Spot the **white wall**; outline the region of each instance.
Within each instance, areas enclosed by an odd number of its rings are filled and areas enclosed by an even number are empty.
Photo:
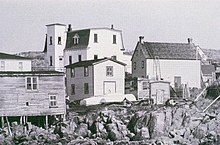
[[[115,81],[116,83],[116,93],[119,93],[124,94],[124,87],[125,81],[124,83],[125,77],[125,69],[123,65],[116,63],[110,60],[103,62],[95,65],[94,68],[94,95],[103,95],[104,91],[104,81]],[[113,76],[111,77],[107,77],[106,74],[106,66],[113,66]]]
[[[66,41],[66,37],[65,28],[66,30],[65,26],[57,25],[53,25],[51,26],[47,26],[47,57],[48,65],[50,68],[49,64],[50,60],[50,56],[54,57],[53,58],[53,66],[50,67],[54,69],[59,71],[59,69],[64,67],[64,61],[63,59],[61,63],[59,59],[59,56],[63,56],[63,51],[65,47]],[[58,43],[58,37],[61,37],[61,45],[59,44]],[[52,45],[49,45],[50,41],[50,36],[52,36]]]
[[[1,66],[1,62],[4,61],[5,63],[5,67],[4,69],[0,67],[0,71],[31,71],[31,60],[15,59],[0,59],[0,64]],[[19,62],[22,62],[22,67],[23,65],[22,69],[19,69]]]
[[[174,86],[174,76],[181,76],[181,83],[185,83],[184,84],[188,83],[189,85],[189,87],[194,87],[201,88],[201,67],[200,60],[170,60],[160,59],[159,62],[160,62],[161,78],[162,78],[166,81],[172,82],[171,83],[171,85]],[[148,74],[151,78],[154,77],[155,77],[155,73],[153,71],[153,66],[154,60],[152,59],[147,59],[147,76]]]
[[[74,63],[78,62],[78,55],[81,55],[82,59],[82,62],[84,60],[88,60],[87,57],[87,50],[86,49],[82,49],[78,50],[80,49],[76,50],[72,49],[70,50],[65,50],[64,53],[64,63],[65,67],[67,65],[69,65],[69,56],[72,56],[72,63]]]

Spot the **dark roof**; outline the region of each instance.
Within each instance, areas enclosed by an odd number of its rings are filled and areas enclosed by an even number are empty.
[[[0,53],[0,59],[30,59],[32,58],[23,57],[15,55],[3,53]]]
[[[55,25],[66,26],[65,24],[57,23],[52,23],[54,24],[49,24],[45,26],[51,26]]]
[[[106,60],[110,60],[114,62],[118,63],[122,65],[127,65],[119,61],[108,58],[101,58],[103,59],[99,59],[89,60],[77,62],[73,64],[65,66],[66,68],[70,68],[83,67],[94,65],[96,63]]]
[[[215,72],[215,68],[214,65],[201,65],[202,74],[207,75],[212,75],[213,72]]]
[[[185,43],[166,43],[148,42],[144,42],[144,44],[139,43],[142,45],[142,50],[146,58],[154,59],[157,55],[159,58],[160,59],[170,59],[191,60],[196,59],[196,50],[193,44]]]
[[[205,54],[208,58],[209,59],[211,59],[215,61],[220,62],[220,50],[214,49],[202,49]]]
[[[86,48],[88,45],[89,41],[90,29],[83,29],[85,30],[80,30],[67,32],[66,46],[65,49],[77,49]],[[73,43],[73,37],[76,35],[80,36],[79,37],[79,43],[75,45]]]

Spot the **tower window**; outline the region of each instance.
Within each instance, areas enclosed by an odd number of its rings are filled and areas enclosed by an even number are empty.
[[[72,64],[72,56],[69,56],[69,64]]]
[[[52,45],[52,36],[50,36],[49,39],[49,45]]]
[[[61,37],[58,37],[58,45],[61,45]]]
[[[78,61],[80,62],[82,59],[81,55],[78,55]]]
[[[113,35],[113,44],[116,44],[117,42],[116,35]]]
[[[52,56],[50,56],[50,64],[48,65],[53,66]]]
[[[94,43],[97,43],[98,41],[98,34],[94,34]]]

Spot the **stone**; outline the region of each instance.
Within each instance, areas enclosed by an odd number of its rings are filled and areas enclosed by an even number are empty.
[[[147,127],[142,127],[144,128],[141,128],[140,134],[142,139],[149,139],[150,138],[149,131]]]
[[[82,123],[76,128],[75,132],[79,135],[83,137],[86,137],[88,134],[88,125],[84,123]]]

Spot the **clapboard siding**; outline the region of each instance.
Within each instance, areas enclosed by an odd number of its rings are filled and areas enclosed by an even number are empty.
[[[50,115],[61,114],[65,114],[66,105],[65,104],[65,96],[64,79],[64,75],[51,74],[49,75],[37,74],[33,75],[29,74],[25,76],[23,74],[19,76],[19,75],[14,76],[10,74],[10,76],[1,76],[0,79],[0,115],[3,116],[24,116],[22,115],[29,116]],[[38,81],[39,87],[37,91],[27,91],[25,87],[26,79],[25,79],[27,76],[32,77],[30,76],[38,77]],[[53,94],[57,95],[57,108],[50,108],[49,105],[49,94]],[[30,103],[27,107],[26,102]]]

